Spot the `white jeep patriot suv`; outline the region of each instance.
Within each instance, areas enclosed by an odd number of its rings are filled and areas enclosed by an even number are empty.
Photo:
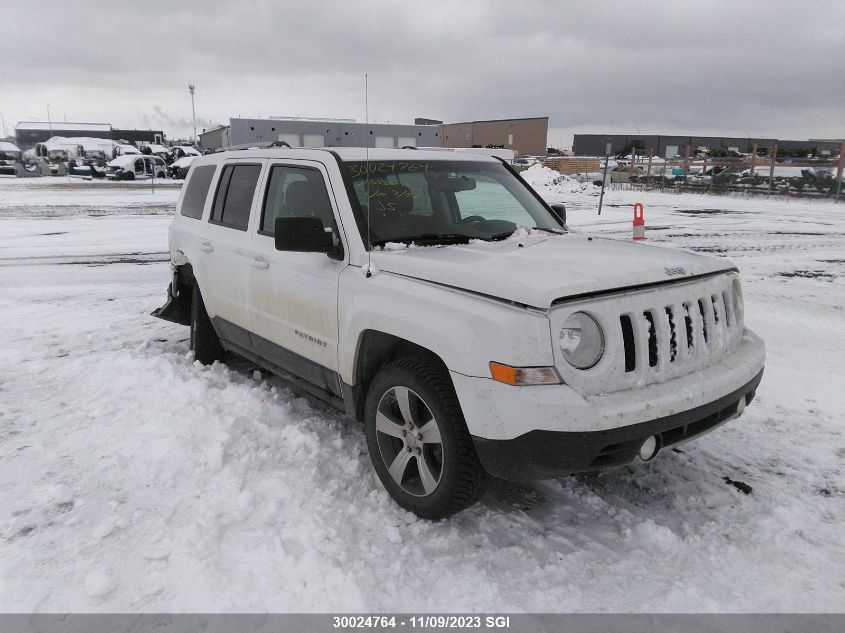
[[[443,518],[474,503],[490,475],[510,480],[540,479],[654,458],[662,448],[688,440],[740,415],[751,401],[762,376],[765,354],[763,341],[744,327],[742,294],[737,270],[727,260],[567,232],[563,207],[549,207],[508,165],[498,159],[461,153],[373,149],[278,149],[228,151],[198,158],[191,167],[169,235],[173,275],[166,304],[153,314],[191,327],[190,344],[199,362],[210,363],[229,351],[262,366],[363,421],[373,467],[387,491],[402,506],[425,518]]]

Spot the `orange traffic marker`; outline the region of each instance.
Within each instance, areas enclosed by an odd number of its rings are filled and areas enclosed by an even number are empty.
[[[644,208],[642,203],[634,203],[633,230],[633,240],[645,240],[645,233]]]

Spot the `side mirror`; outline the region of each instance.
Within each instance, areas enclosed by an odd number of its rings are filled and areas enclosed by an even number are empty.
[[[308,216],[282,217],[276,218],[274,226],[275,232],[275,249],[281,251],[312,252],[330,253],[334,250],[333,235],[332,230],[326,230],[321,219]]]
[[[567,218],[565,205],[561,203],[551,204],[550,207],[561,225],[566,229],[566,224]]]

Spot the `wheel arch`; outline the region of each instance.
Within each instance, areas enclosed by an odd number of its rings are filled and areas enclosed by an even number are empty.
[[[351,401],[351,413],[356,420],[363,421],[366,396],[370,383],[382,366],[397,359],[415,357],[426,359],[441,370],[451,383],[451,379],[446,364],[437,353],[415,342],[393,334],[375,329],[366,329],[360,333],[355,351],[353,371],[354,385],[344,385],[344,389]]]

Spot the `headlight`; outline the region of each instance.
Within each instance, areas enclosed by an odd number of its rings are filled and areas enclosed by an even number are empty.
[[[601,328],[597,321],[587,314],[582,312],[575,312],[567,318],[560,332],[560,347],[564,357],[570,364],[579,369],[587,369],[597,364],[603,355],[604,349],[604,336]]]
[[[744,304],[740,278],[735,278],[733,282],[733,296],[735,317],[738,325],[742,326],[744,322]]]

